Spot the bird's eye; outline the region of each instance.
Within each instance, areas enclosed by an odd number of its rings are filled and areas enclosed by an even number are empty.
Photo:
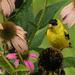
[[[49,21],[49,24],[53,24],[51,25],[55,26],[57,25],[57,20],[55,19],[53,19]]]

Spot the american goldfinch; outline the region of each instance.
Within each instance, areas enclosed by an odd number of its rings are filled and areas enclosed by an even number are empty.
[[[57,19],[52,19],[51,21],[50,19],[49,25],[49,29],[47,31],[47,36],[48,40],[53,47],[58,49],[61,50],[64,48],[69,47],[71,43],[69,43],[69,38],[70,40],[68,32],[66,30],[63,26],[61,22]]]

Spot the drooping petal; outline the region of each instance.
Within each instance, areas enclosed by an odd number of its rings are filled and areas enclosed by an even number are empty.
[[[73,25],[75,21],[75,9],[69,14],[68,19],[68,28],[71,28],[72,24]]]
[[[8,57],[8,59],[16,59],[18,57],[16,56],[12,56]]]
[[[75,22],[75,11],[74,2],[71,3],[67,5],[67,6],[63,8],[60,14],[62,19],[64,20],[62,22],[63,24],[68,23],[68,28],[72,28],[71,27]]]
[[[1,0],[0,3],[0,12],[2,12]]]
[[[60,14],[61,15],[64,11],[70,7],[72,8],[73,6],[73,2],[69,4],[63,8]]]
[[[26,31],[22,31],[18,30],[15,32],[18,32],[16,33],[24,36],[24,35],[28,33]]]
[[[16,29],[22,31],[24,31],[22,27],[18,26],[16,26]]]
[[[0,29],[3,29],[3,27],[1,23],[0,24]]]
[[[16,68],[19,64],[19,59],[17,59],[14,63],[14,64]]]
[[[15,6],[14,2],[11,2],[14,0],[8,0],[8,2],[10,6],[11,14],[15,8]]]
[[[6,17],[9,17],[10,13],[10,6],[7,1],[8,0],[2,0],[1,5],[3,13]]]
[[[11,48],[12,50],[12,46],[10,42],[10,41],[5,42],[7,43],[9,51]]]
[[[75,9],[73,9],[70,13],[64,21],[63,19],[63,24],[68,23],[68,28],[71,28],[72,24],[73,25],[75,21],[75,14],[74,16],[75,12]]]
[[[24,36],[20,34],[17,34],[18,36],[19,37],[24,41],[27,43],[27,41],[26,41]]]
[[[16,36],[12,39],[12,43],[16,50],[20,52],[24,52],[26,50],[27,52],[28,48],[28,47],[25,41],[24,41],[20,38],[17,36]]]
[[[73,3],[70,3],[70,4],[63,8],[60,14],[62,19],[67,15],[70,13],[73,8]]]
[[[15,0],[1,0],[1,4],[0,9],[1,7],[0,11],[4,16],[9,17],[11,13],[12,13],[15,8]]]
[[[12,8],[12,13],[15,8],[15,4],[14,0],[10,0],[12,5],[12,6],[11,10]]]
[[[19,26],[16,26],[17,32],[18,33],[22,35],[27,34],[27,32],[23,30],[23,28]]]
[[[36,54],[32,53],[30,55],[29,53],[29,58],[35,59],[35,61],[37,57],[38,58]]]
[[[33,72],[34,70],[34,64],[29,60],[24,60],[25,65],[26,65],[30,72]]]
[[[12,54],[8,54],[6,57],[6,58],[11,59],[16,59],[17,58],[16,54],[17,56],[17,53],[10,53]]]

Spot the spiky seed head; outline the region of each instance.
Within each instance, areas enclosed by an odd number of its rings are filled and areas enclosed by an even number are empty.
[[[39,59],[38,66],[47,71],[55,71],[55,70],[60,68],[62,63],[63,57],[62,53],[58,50],[54,48],[48,48],[44,50],[43,50],[41,54],[40,55],[38,61]]]

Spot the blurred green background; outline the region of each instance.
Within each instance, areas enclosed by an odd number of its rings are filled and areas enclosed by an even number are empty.
[[[65,29],[69,32],[70,38],[70,42],[72,43],[72,47],[74,48],[65,48],[62,52],[64,57],[75,57],[75,30],[74,32],[75,28],[75,25],[73,25],[69,30],[67,24],[64,24]],[[39,11],[44,8],[44,6],[45,0],[33,0],[32,5],[33,10],[35,17]],[[53,17],[62,21],[61,18],[60,13],[63,7],[67,5],[68,4],[74,0],[68,0],[60,9],[56,14],[56,15]],[[51,47],[46,36],[45,36],[43,41],[41,45],[38,47],[44,48]],[[71,67],[69,68],[65,68],[66,75],[75,75],[75,68]],[[48,2],[47,6],[61,1],[63,0],[48,0]],[[2,18],[3,18],[1,14],[0,15],[0,23],[3,22]],[[41,31],[40,29],[37,34]]]
[[[62,52],[64,57],[75,57],[75,25],[74,25],[69,29],[68,30],[68,25],[66,24],[64,24],[65,29],[69,32],[70,38],[70,42],[72,43],[72,47],[74,48],[65,48]],[[38,12],[42,9],[43,9],[45,0],[33,0],[32,6],[33,8],[34,15],[36,16]],[[62,21],[61,18],[60,13],[63,7],[67,5],[68,4],[74,0],[68,0],[60,9],[56,14],[54,17],[55,18],[60,19],[58,20]],[[75,75],[75,68],[71,67],[69,68],[65,68],[66,75]],[[40,46],[41,48],[45,48],[50,47],[50,45],[46,36],[45,37],[41,45]],[[61,1],[63,0],[48,0],[48,4],[46,5],[50,5]],[[40,29],[39,33],[41,31]]]

